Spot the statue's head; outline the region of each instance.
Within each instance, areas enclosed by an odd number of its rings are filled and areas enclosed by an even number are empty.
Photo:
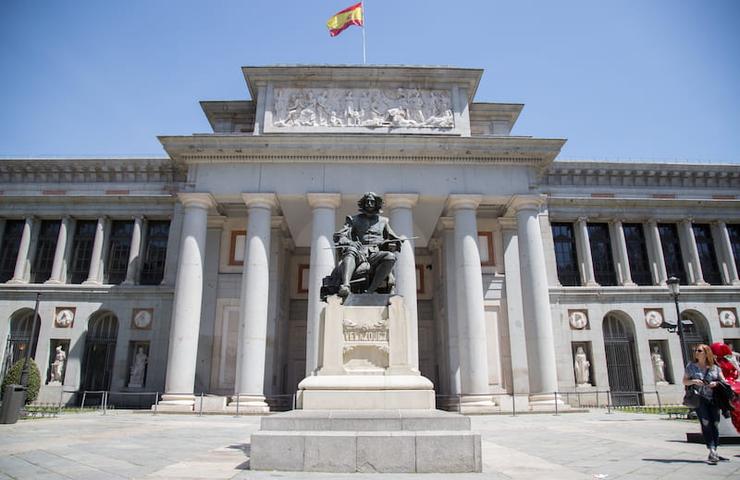
[[[370,214],[374,214],[381,213],[383,204],[383,198],[373,192],[369,192],[364,194],[358,202],[358,206],[361,212]]]

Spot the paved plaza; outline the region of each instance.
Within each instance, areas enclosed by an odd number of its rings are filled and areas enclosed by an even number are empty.
[[[722,446],[719,453],[731,460],[714,466],[705,463],[706,453],[705,446],[685,443],[685,431],[699,431],[697,422],[669,420],[657,415],[615,413],[596,410],[587,413],[523,415],[515,417],[502,415],[472,416],[473,429],[482,433],[483,474],[346,474],[255,472],[249,471],[249,450],[250,434],[259,428],[259,417],[171,415],[116,411],[110,411],[105,415],[90,413],[22,421],[14,425],[0,425],[0,479],[56,479],[267,479],[280,478],[337,479],[341,478],[364,479],[420,477],[426,479],[607,479],[686,479],[709,475],[714,479],[740,479],[740,445]]]

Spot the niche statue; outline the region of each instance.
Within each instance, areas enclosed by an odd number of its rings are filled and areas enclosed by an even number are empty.
[[[337,254],[337,264],[331,274],[323,279],[323,285],[321,289],[321,298],[324,299],[329,295],[337,294],[341,297],[346,297],[351,293],[392,293],[395,283],[392,270],[396,260],[396,254],[405,238],[396,235],[390,227],[388,218],[380,215],[383,203],[382,197],[369,191],[358,201],[359,213],[347,217],[344,225],[333,237]]]

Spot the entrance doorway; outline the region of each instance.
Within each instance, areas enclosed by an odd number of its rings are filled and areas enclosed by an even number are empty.
[[[615,313],[611,312],[604,317],[603,330],[608,377],[613,405],[641,405],[643,399],[637,369],[634,335],[631,325],[631,321]]]
[[[118,328],[118,321],[115,315],[109,312],[100,312],[93,315],[89,321],[86,339],[83,365],[82,388],[89,391],[109,390],[112,376],[115,350]]]
[[[35,323],[35,335],[31,342],[31,336],[33,324],[32,320],[34,312],[30,309],[20,309],[11,316],[10,325],[10,332],[6,342],[5,350],[0,378],[3,378],[12,365],[25,356],[27,348],[31,347],[31,358],[35,359],[37,345],[40,328],[40,317],[36,314]]]

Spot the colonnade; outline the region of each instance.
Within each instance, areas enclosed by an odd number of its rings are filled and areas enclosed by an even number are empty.
[[[453,194],[448,197],[446,208],[451,220],[443,221],[449,228],[443,233],[448,307],[449,351],[452,389],[463,394],[463,402],[478,405],[492,405],[488,380],[487,342],[481,264],[478,248],[477,208],[482,199],[480,195]],[[264,395],[266,336],[268,319],[271,217],[279,205],[274,193],[243,193],[248,215],[239,314],[239,329],[235,392],[241,410],[265,412],[268,408]],[[195,370],[198,330],[201,312],[203,267],[208,209],[216,205],[209,193],[179,194],[184,207],[184,220],[178,269],[167,370],[166,392],[160,405],[192,405]],[[524,299],[522,317],[526,319],[527,339],[536,344],[526,362],[537,377],[528,390],[547,394],[556,390],[555,356],[545,268],[545,259],[538,217],[542,197],[519,197],[512,204],[517,226],[518,249],[523,259],[519,264]],[[321,313],[320,293],[321,281],[335,266],[332,237],[337,227],[336,211],[342,200],[340,193],[308,193],[306,200],[312,211],[306,346],[306,376],[314,374],[318,366],[319,329]],[[412,239],[402,245],[396,265],[397,292],[406,298],[410,313],[409,363],[418,369],[418,322],[416,310],[416,269]],[[388,193],[384,197],[392,227],[398,234],[412,237],[414,232],[413,209],[418,201],[418,194]]]
[[[694,232],[692,219],[684,219],[677,223],[677,232],[688,282],[692,285],[707,285],[703,272]],[[719,221],[710,223],[716,255],[723,283],[729,285],[740,285],[740,280],[726,223]],[[653,284],[665,286],[668,276],[657,219],[650,219],[643,223],[643,228]],[[623,225],[625,219],[617,218],[609,222],[610,233],[618,285],[625,286],[635,286],[631,273]],[[575,222],[576,251],[583,285],[589,287],[599,286],[595,276],[588,230],[588,217],[579,217]]]
[[[8,284],[24,284],[30,281],[41,221],[35,216],[24,217],[24,222],[15,263],[14,273]],[[62,284],[67,283],[69,268],[72,258],[75,229],[77,219],[70,216],[64,216],[60,221],[50,277],[43,283],[50,284]],[[81,284],[85,285],[101,285],[104,281],[105,264],[112,220],[107,216],[99,216],[97,220],[93,245],[87,277]],[[141,257],[143,253],[144,232],[146,228],[146,220],[141,214],[133,217],[133,225],[126,277],[123,284],[132,285],[137,283],[141,267]],[[2,219],[0,223],[0,239],[3,238],[6,220]]]

